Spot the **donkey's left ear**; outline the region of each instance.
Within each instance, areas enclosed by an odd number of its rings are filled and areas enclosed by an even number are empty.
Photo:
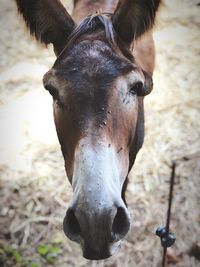
[[[32,35],[34,35],[37,40],[47,45],[51,43],[53,44],[55,53],[57,56],[61,52],[65,45],[68,37],[73,30],[75,26],[75,24],[71,17],[66,10],[62,4],[59,0],[16,0],[17,6],[19,11],[22,15]]]
[[[130,45],[133,40],[136,39],[152,27],[155,19],[156,12],[160,4],[161,0],[119,0],[118,4],[114,13],[112,17],[113,26],[115,30],[121,39],[126,43]]]

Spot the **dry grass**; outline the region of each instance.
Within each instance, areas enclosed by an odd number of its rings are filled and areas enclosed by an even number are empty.
[[[154,234],[156,227],[165,223],[170,172],[170,165],[172,160],[178,160],[177,173],[173,206],[171,227],[177,236],[176,246],[169,250],[169,257],[172,263],[168,266],[193,267],[200,266],[197,254],[194,258],[194,247],[199,248],[200,242],[200,211],[200,197],[199,193],[200,183],[200,96],[199,88],[200,80],[200,21],[198,1],[186,0],[167,0],[161,9],[154,35],[157,53],[157,63],[154,77],[155,83],[154,91],[145,99],[146,127],[145,143],[139,155],[130,176],[127,198],[133,221],[131,231],[123,242],[121,249],[117,255],[105,261],[95,262],[83,260],[79,247],[65,238],[62,229],[62,222],[71,194],[71,189],[64,172],[63,161],[54,128],[52,114],[51,99],[43,89],[41,81],[42,75],[54,63],[54,56],[50,49],[41,48],[29,37],[15,9],[14,1],[0,0],[1,9],[0,14],[1,35],[0,49],[1,53],[0,68],[0,127],[1,131],[0,150],[1,195],[0,226],[0,250],[1,266],[31,266],[31,262],[43,266],[49,266],[46,257],[41,257],[37,251],[38,244],[50,244],[60,249],[55,261],[51,266],[61,267],[68,266],[94,266],[105,267],[123,266],[154,267],[158,266],[162,256],[162,251],[159,240]],[[20,259],[18,252],[22,255]]]

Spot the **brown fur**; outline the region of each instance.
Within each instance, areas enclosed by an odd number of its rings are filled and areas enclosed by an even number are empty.
[[[85,258],[93,259],[101,259],[111,256],[111,247],[125,236],[129,229],[130,221],[125,199],[125,193],[128,181],[127,176],[143,143],[144,133],[144,121],[143,100],[144,96],[150,93],[153,87],[152,78],[154,63],[154,47],[150,29],[153,25],[160,0],[101,0],[97,1],[87,0],[74,0],[73,20],[58,0],[16,0],[19,10],[22,14],[31,33],[41,42],[47,44],[52,43],[57,57],[52,69],[45,75],[43,80],[44,86],[53,97],[54,118],[58,136],[65,162],[66,171],[74,192],[72,202],[64,220],[64,231],[69,238],[81,244]]]

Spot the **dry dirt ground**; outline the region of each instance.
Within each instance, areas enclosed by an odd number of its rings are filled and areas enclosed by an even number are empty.
[[[172,210],[171,230],[176,233],[177,239],[176,243],[169,251],[169,266],[190,267],[200,266],[200,209],[200,91],[200,10],[199,1],[185,0],[167,0],[161,9],[154,35],[157,53],[157,60],[154,81],[155,85],[152,94],[145,99],[146,129],[145,143],[138,156],[137,161],[130,175],[130,182],[127,193],[127,199],[132,218],[132,226],[117,255],[107,260],[98,262],[83,260],[79,247],[65,237],[62,231],[62,223],[72,192],[65,174],[60,149],[54,129],[51,102],[51,98],[43,88],[41,80],[43,75],[51,66],[55,59],[51,50],[38,46],[27,32],[21,19],[17,14],[14,0],[0,0],[0,190],[1,203],[0,216],[0,266],[9,267],[24,266],[28,267],[51,266],[61,267],[76,266],[91,266],[107,267],[122,266],[155,267],[160,266],[162,251],[159,240],[154,234],[157,226],[165,224],[171,161],[176,160],[177,164],[175,189]],[[70,1],[65,1],[66,6],[71,7]]]

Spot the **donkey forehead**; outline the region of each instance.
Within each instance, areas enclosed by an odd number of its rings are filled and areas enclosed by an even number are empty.
[[[70,89],[86,94],[92,91],[102,89],[115,88],[115,81],[119,78],[126,82],[124,83],[130,84],[130,80],[143,80],[143,75],[140,68],[137,67],[137,65],[116,52],[106,43],[100,40],[85,40],[80,42],[69,49],[68,47],[63,51],[54,64],[53,68],[44,76],[44,84],[48,84],[53,86],[58,89],[63,89],[66,93],[66,89]]]
[[[134,69],[136,69],[136,65],[132,62],[113,51],[111,47],[103,41],[99,40],[86,40],[74,45],[72,48],[64,50],[63,52],[56,61],[53,68],[58,71],[58,73],[66,75],[72,77],[77,74],[82,75],[86,75],[87,78],[92,77],[103,77],[112,78],[117,77]]]

